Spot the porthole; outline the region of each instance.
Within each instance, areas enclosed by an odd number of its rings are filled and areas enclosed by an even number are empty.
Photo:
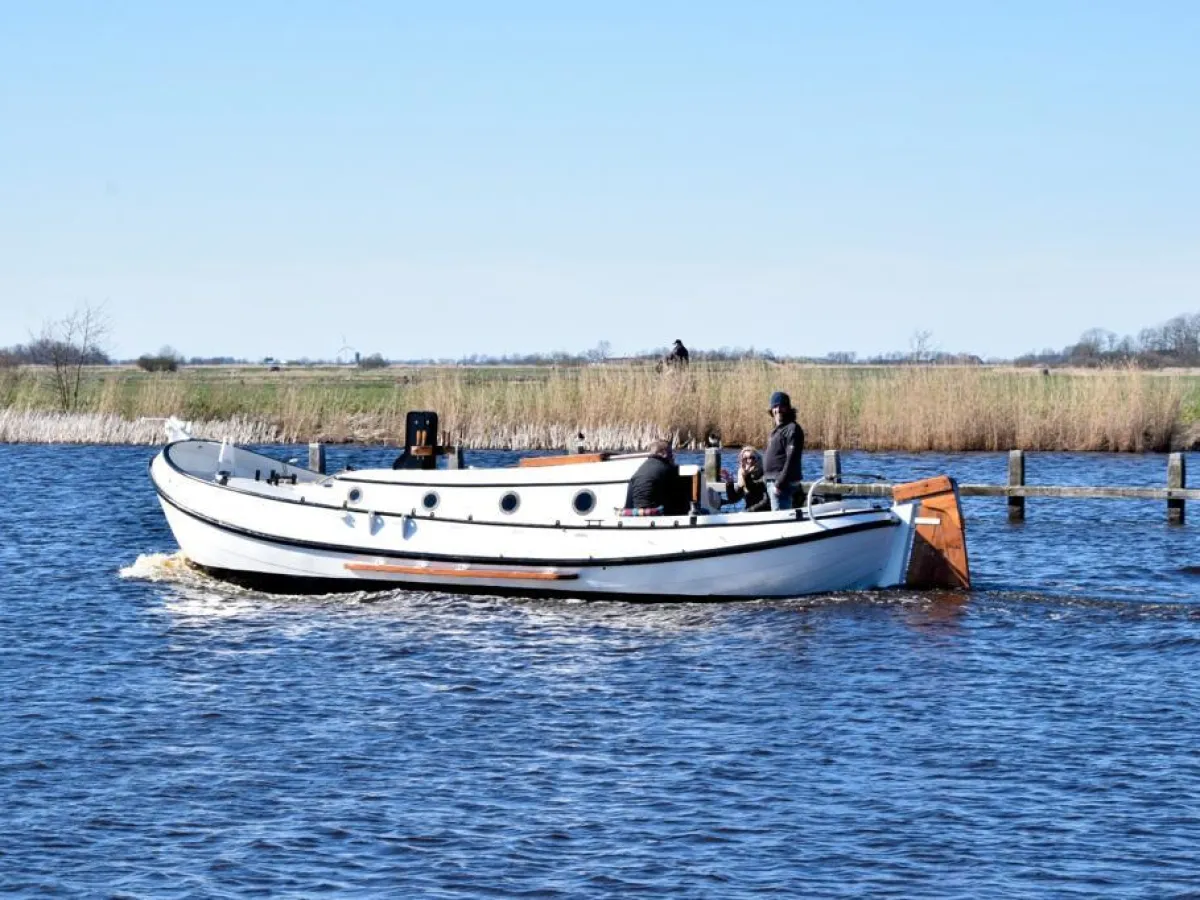
[[[347,493],[347,498],[350,502],[355,503],[359,502],[362,497],[362,491],[358,488],[353,488]]]
[[[435,491],[430,491],[425,494],[422,500],[423,507],[429,511],[435,510],[439,504],[440,500],[439,496]]]
[[[595,508],[596,502],[596,498],[593,492],[587,489],[583,489],[576,493],[572,502],[573,508],[578,515],[585,515],[589,513]]]
[[[500,508],[503,513],[510,514],[516,511],[520,504],[520,500],[517,493],[511,491],[504,494],[500,501]]]

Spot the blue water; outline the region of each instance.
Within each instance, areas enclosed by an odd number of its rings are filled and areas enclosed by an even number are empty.
[[[1164,897],[1200,895],[1200,507],[1184,527],[1167,527],[1162,503],[1030,500],[1025,524],[1008,525],[1002,499],[965,500],[976,589],[969,595],[886,592],[728,605],[648,605],[507,600],[415,593],[296,598],[256,594],[211,581],[182,567],[148,481],[146,448],[0,446],[7,487],[0,528],[0,894],[105,897],[395,896],[441,898],[860,896],[931,897]],[[1042,455],[1028,459],[1031,483],[1164,484],[1164,457]],[[947,470],[964,482],[1003,482],[1004,455],[849,456],[844,468],[909,479]],[[338,448],[333,465],[389,462],[387,451]],[[474,464],[504,462],[506,454],[474,454]]]

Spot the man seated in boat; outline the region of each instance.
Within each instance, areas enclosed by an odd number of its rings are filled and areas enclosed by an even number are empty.
[[[651,446],[649,456],[630,479],[627,491],[624,514],[631,515],[686,515],[689,510],[688,498],[681,492],[678,469],[670,443],[664,440],[655,440]]]

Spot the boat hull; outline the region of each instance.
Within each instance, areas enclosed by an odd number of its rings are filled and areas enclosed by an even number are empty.
[[[151,475],[172,532],[189,561],[224,578],[282,591],[419,589],[477,593],[640,600],[697,600],[775,598],[888,587],[906,583],[917,524],[934,520],[915,516],[926,488],[912,502],[846,501],[799,511],[624,518],[602,505],[621,493],[619,478],[632,469],[627,462],[580,465],[571,474],[546,470],[468,470],[461,475],[443,470],[417,475],[378,470],[323,476],[238,448],[190,440],[167,448],[151,463]],[[436,505],[422,509],[421,500],[436,491]],[[517,495],[517,510],[505,510],[504,498]],[[587,511],[577,509],[583,494],[592,494]]]

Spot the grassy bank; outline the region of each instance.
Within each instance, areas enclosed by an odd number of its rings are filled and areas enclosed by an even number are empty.
[[[764,402],[773,389],[790,392],[811,446],[872,450],[935,451],[1026,449],[1128,451],[1164,450],[1191,443],[1190,433],[1200,416],[1200,377],[1118,370],[1069,374],[1007,369],[920,367],[813,367],[748,362],[692,366],[689,370],[658,373],[651,366],[612,365],[577,368],[393,368],[370,372],[342,369],[273,372],[252,368],[197,368],[153,375],[130,369],[103,368],[86,372],[79,410],[96,417],[96,442],[141,418],[171,416],[207,423],[209,433],[235,422],[266,439],[291,442],[312,440],[396,443],[409,409],[438,410],[446,439],[470,447],[559,448],[573,445],[580,430],[590,447],[642,448],[654,437],[667,436],[684,445],[701,445],[709,435],[719,435],[724,444],[763,443],[771,426]],[[32,440],[30,421],[56,408],[48,374],[34,369],[0,369],[0,408],[10,424],[7,436],[0,416],[0,440]],[[25,422],[24,437],[12,438],[16,422]]]

